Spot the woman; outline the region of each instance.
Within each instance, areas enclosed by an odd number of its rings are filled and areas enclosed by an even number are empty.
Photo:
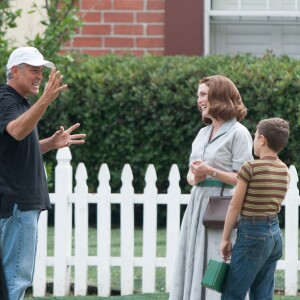
[[[236,173],[245,161],[252,159],[252,139],[250,133],[239,121],[243,119],[247,112],[238,90],[231,80],[220,75],[203,78],[199,84],[197,105],[202,115],[202,120],[207,126],[200,130],[192,145],[192,150],[187,178],[188,183],[193,187],[191,197],[184,215],[181,227],[179,246],[175,265],[173,282],[169,300],[208,300],[213,297],[205,297],[205,291],[201,284],[202,276],[207,264],[205,247],[206,243],[206,233],[202,221],[207,205],[209,196],[220,195],[222,188],[224,195],[233,195],[233,188],[237,182]]]

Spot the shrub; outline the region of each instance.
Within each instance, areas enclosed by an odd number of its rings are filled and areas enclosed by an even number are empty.
[[[297,140],[299,133],[299,126],[297,116],[299,101],[299,82],[300,66],[297,60],[285,56],[279,58],[269,54],[261,58],[248,55],[231,57],[227,56],[193,57],[176,56],[172,57],[160,57],[148,55],[142,57],[109,55],[96,58],[74,55],[74,63],[62,66],[61,70],[70,88],[59,97],[48,110],[40,125],[40,134],[49,135],[62,124],[68,126],[76,122],[82,123],[81,131],[86,132],[88,137],[85,146],[72,147],[73,161],[76,166],[80,160],[86,164],[89,176],[89,184],[91,191],[95,191],[98,185],[97,176],[101,163],[107,163],[110,169],[112,178],[111,185],[114,192],[121,186],[120,175],[124,164],[130,163],[134,174],[134,185],[136,192],[142,192],[144,185],[144,176],[148,164],[154,164],[158,175],[157,185],[159,192],[165,192],[168,186],[168,174],[172,164],[178,164],[182,178],[180,183],[184,193],[190,190],[185,179],[192,142],[198,131],[203,125],[196,106],[198,81],[201,77],[217,74],[222,74],[231,78],[238,88],[248,109],[248,115],[243,122],[253,134],[257,122],[263,118],[278,116],[289,120],[291,127],[291,138],[287,148],[279,155],[288,165],[293,164],[299,169],[300,161],[298,157],[299,147]]]

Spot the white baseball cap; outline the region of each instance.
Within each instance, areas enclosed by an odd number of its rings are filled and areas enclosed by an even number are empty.
[[[54,64],[52,62],[44,60],[44,59],[43,55],[39,52],[39,50],[33,47],[21,47],[16,49],[11,53],[11,54],[8,61],[6,66],[7,70],[11,69],[14,66],[24,63],[33,66],[45,66],[49,68],[53,68]]]

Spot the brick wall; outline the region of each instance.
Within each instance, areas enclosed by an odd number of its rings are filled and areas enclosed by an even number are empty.
[[[110,53],[123,54],[126,52],[130,52],[136,55],[141,55],[146,53],[150,53],[160,55],[164,54],[164,0],[80,0],[80,15],[84,23],[84,25],[78,32],[72,41],[64,47],[65,51],[70,49],[96,56]]]

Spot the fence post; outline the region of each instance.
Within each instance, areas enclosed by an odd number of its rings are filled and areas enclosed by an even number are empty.
[[[121,177],[122,182],[121,193],[121,295],[127,295],[133,293],[134,285],[134,203],[133,199],[134,195],[134,190],[132,184],[133,176],[131,168],[129,164],[126,164],[123,169]]]
[[[179,237],[180,223],[180,202],[181,190],[179,184],[180,179],[180,175],[178,167],[176,164],[173,164],[170,171],[169,178],[168,198],[167,211],[167,231],[166,254],[167,258],[166,277],[166,291],[169,292],[170,290],[171,284],[173,277],[173,270]]]
[[[70,267],[68,264],[68,260],[71,256],[72,223],[72,207],[69,201],[69,197],[72,192],[72,168],[70,162],[72,158],[71,153],[69,148],[65,147],[66,148],[59,149],[56,156],[57,160],[57,165],[55,169],[55,192],[56,196],[55,209],[55,216],[54,220],[55,224],[54,261],[54,296],[64,296],[70,293]]]
[[[154,166],[152,164],[148,166],[145,177],[146,183],[144,191],[144,197],[143,220],[143,253],[142,286],[142,292],[144,293],[155,292],[156,264],[156,251],[157,229],[157,192],[156,183],[157,177]]]
[[[290,182],[288,191],[286,195],[285,202],[285,263],[285,295],[292,295],[296,296],[298,291],[298,231],[299,217],[298,213],[299,209],[299,191],[297,187],[298,179],[297,172],[295,166],[291,165],[289,169],[290,175]]]
[[[111,201],[110,203],[111,189],[109,183],[110,179],[110,175],[109,170],[107,164],[102,164],[98,175],[99,185],[97,190],[98,196],[100,200],[97,206],[97,237],[98,245],[97,250],[98,262],[97,266],[98,282],[98,296],[109,296],[111,289],[111,270],[110,266],[111,250]]]
[[[80,163],[78,166],[75,177],[76,178],[75,195],[75,281],[74,292],[75,296],[82,295],[80,296],[85,296],[87,292],[87,285],[88,277],[87,279],[88,269],[88,212],[88,187],[86,182],[88,177],[86,169],[84,164]]]
[[[39,218],[38,229],[38,234],[37,255],[36,257],[35,268],[33,286],[33,297],[44,297],[46,293],[46,289],[47,277],[46,278],[47,270],[47,261],[46,263],[47,257],[47,233],[48,233],[47,229],[48,213],[47,211],[42,211]]]

